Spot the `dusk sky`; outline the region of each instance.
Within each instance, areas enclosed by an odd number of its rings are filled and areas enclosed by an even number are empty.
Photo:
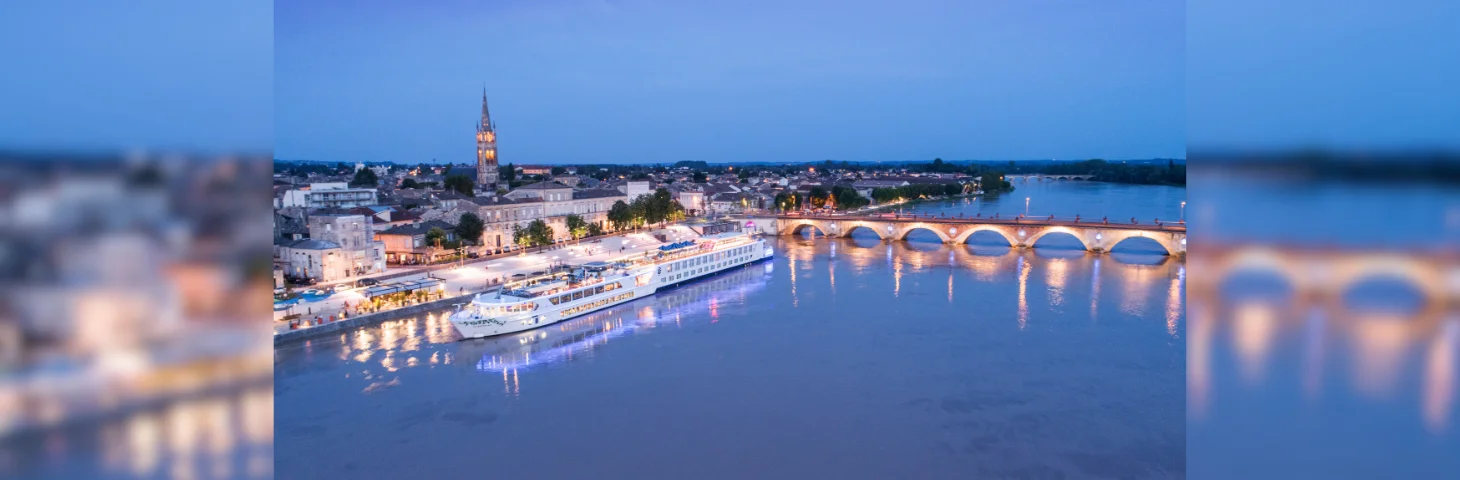
[[[502,163],[622,163],[688,160],[797,162],[826,160],[1185,158],[1185,14],[1183,1],[906,2],[470,1],[287,1],[275,5],[275,157],[283,159],[474,162],[473,134],[483,86],[489,94]]]

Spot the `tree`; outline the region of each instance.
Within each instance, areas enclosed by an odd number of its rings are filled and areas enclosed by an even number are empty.
[[[547,223],[540,219],[529,222],[526,229],[528,237],[533,245],[547,245],[552,243],[554,236],[554,231]]]
[[[980,185],[985,194],[995,194],[1005,192],[1012,191],[1013,187],[1011,183],[1003,179],[1003,174],[999,172],[986,172],[980,178]]]
[[[782,211],[790,211],[800,209],[800,197],[794,193],[785,193],[783,192],[776,195],[774,200],[776,208]]]
[[[446,177],[444,181],[444,187],[449,191],[455,191],[468,196],[474,195],[474,182],[470,177],[460,174],[453,174]]]
[[[349,183],[350,186],[355,187],[359,187],[372,188],[377,186],[379,179],[375,172],[369,168],[363,168],[356,172],[354,177]]]
[[[693,173],[693,183],[707,183],[707,177],[705,173],[697,171]]]
[[[602,227],[597,223],[589,223],[587,229],[587,236],[593,237],[600,236],[604,234]]]
[[[575,214],[570,214],[565,219],[565,224],[571,236],[576,240],[588,235],[588,223],[579,216]]]
[[[552,175],[556,176],[559,175],[564,175],[568,172],[565,167],[557,166],[553,166],[550,170]]]
[[[619,199],[612,205],[607,213],[607,220],[615,230],[622,230],[632,225],[633,221],[633,214],[632,209],[629,204]]]
[[[481,240],[485,227],[484,221],[477,215],[473,213],[468,212],[462,214],[455,229],[458,237],[464,241],[472,244],[476,244]]]
[[[513,243],[522,247],[530,247],[532,244],[532,240],[527,229],[524,228],[520,225],[513,225]]]
[[[417,189],[421,188],[420,184],[415,179],[411,178],[404,178],[401,183],[400,188],[407,189]]]
[[[510,163],[506,165],[498,167],[500,180],[505,183],[509,183],[516,179],[515,164]]]
[[[818,208],[824,207],[829,197],[829,192],[820,186],[813,186],[809,192],[809,199],[813,207]]]
[[[831,196],[834,200],[835,208],[843,210],[855,210],[867,206],[871,202],[866,198],[861,196],[854,188],[846,186],[834,186],[830,192]]]
[[[435,246],[439,246],[438,244],[446,237],[446,232],[439,227],[433,227],[426,233],[425,238],[428,245]]]

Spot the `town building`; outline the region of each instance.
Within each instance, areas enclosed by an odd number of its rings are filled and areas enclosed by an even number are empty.
[[[383,243],[387,264],[419,264],[433,262],[444,256],[450,255],[455,252],[429,244],[426,237],[433,228],[440,228],[444,231],[443,241],[455,241],[455,231],[453,225],[439,220],[434,220],[397,226],[375,233],[375,239]]]
[[[321,183],[312,183],[304,187],[285,191],[279,205],[284,208],[293,207],[314,208],[350,208],[378,204],[377,190],[373,188],[350,188],[347,182],[323,182]]]
[[[654,193],[651,182],[647,181],[630,181],[626,183],[624,192],[627,197],[627,201],[631,201],[641,196]]]
[[[551,175],[552,171],[552,167],[543,165],[522,165],[516,167],[517,172],[524,175]]]
[[[310,239],[283,242],[278,245],[278,255],[286,275],[328,282],[358,276],[384,272],[386,267],[384,245],[374,239],[371,216],[343,211],[318,211],[310,214],[307,220]]]

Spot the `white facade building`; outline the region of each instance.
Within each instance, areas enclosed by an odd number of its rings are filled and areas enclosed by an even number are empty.
[[[378,203],[376,188],[350,188],[346,182],[330,182],[328,183],[313,183],[303,188],[286,191],[280,203],[281,207],[326,208],[349,208],[374,205]]]

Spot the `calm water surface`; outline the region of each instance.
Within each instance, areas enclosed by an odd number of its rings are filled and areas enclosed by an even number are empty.
[[[1223,250],[1282,245],[1286,256],[1313,255],[1323,264],[1336,269],[1364,261],[1366,252],[1377,249],[1420,264],[1454,265],[1460,238],[1460,191],[1440,185],[1406,185],[1303,182],[1238,171],[1194,175],[1191,180],[1199,187],[1188,212],[1196,225],[1191,252],[1194,273],[1209,287],[1192,289],[1188,335],[1188,475],[1194,479],[1259,478],[1460,478],[1460,387],[1460,312],[1440,299],[1427,298],[1413,277],[1391,274],[1372,275],[1341,295],[1306,295],[1292,278],[1269,268],[1239,268],[1224,279],[1194,264],[1199,261],[1217,264]]]
[[[469,475],[521,478],[1171,478],[1185,471],[1185,266],[1180,260],[1136,251],[1095,256],[1054,246],[1021,251],[998,245],[946,246],[938,243],[792,237],[775,239],[777,258],[548,328],[488,339],[461,340],[439,312],[276,349],[276,469],[283,478],[430,478]],[[1158,215],[1171,199],[1132,194],[1144,215]]]

